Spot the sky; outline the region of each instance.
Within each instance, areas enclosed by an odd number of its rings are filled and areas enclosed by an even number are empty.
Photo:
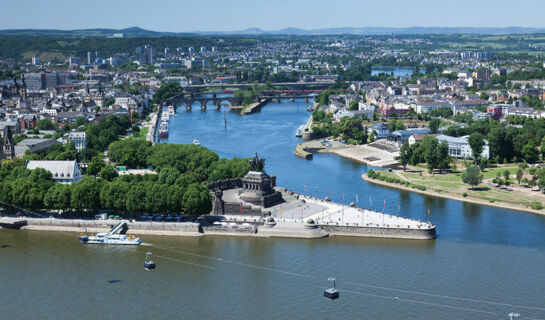
[[[233,31],[256,27],[265,30],[278,30],[288,27],[307,29],[314,29],[336,27],[404,27],[419,26],[462,27],[505,27],[510,26],[533,27],[545,27],[545,0],[526,0],[522,1],[502,0],[355,0],[159,0],[0,0],[0,6],[3,12],[0,21],[0,29],[64,29],[109,28],[120,29],[135,26],[150,30],[178,32],[201,31]]]

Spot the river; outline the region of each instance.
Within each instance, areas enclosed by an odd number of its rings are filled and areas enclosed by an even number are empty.
[[[387,74],[391,74],[395,77],[411,77],[415,71],[415,68],[409,67],[386,66],[385,66],[373,66],[371,72],[371,76],[377,76],[382,73]],[[422,70],[420,70],[421,73],[426,73]]]
[[[119,318],[124,319],[309,319],[506,319],[509,312],[518,311],[523,319],[545,319],[545,272],[545,217],[532,214],[429,197],[370,184],[359,177],[370,168],[332,154],[319,154],[309,161],[294,157],[293,150],[300,141],[295,135],[296,128],[308,119],[307,103],[302,101],[271,103],[255,115],[241,116],[224,108],[219,112],[210,107],[205,113],[195,104],[191,113],[180,107],[172,120],[168,143],[191,143],[195,138],[222,157],[250,157],[256,152],[266,159],[266,172],[277,176],[277,183],[292,190],[322,196],[331,195],[334,201],[347,203],[358,200],[360,206],[430,221],[437,225],[438,239],[431,241],[420,241],[338,237],[313,240],[205,236],[201,237],[170,237],[142,236],[145,246],[131,247],[82,246],[76,239],[75,234],[0,230],[0,281],[3,294],[0,298],[2,318],[19,319],[40,318],[73,319]],[[327,277],[337,277],[341,298],[334,302],[321,297],[323,289],[329,286]],[[159,267],[152,271],[142,270],[145,251],[151,251]]]

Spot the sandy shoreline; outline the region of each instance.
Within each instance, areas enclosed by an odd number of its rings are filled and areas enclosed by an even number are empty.
[[[409,187],[394,183],[390,183],[376,179],[372,179],[367,176],[367,174],[362,174],[361,178],[371,183],[393,188],[398,189],[430,196],[459,201],[469,203],[488,206],[520,211],[525,212],[533,213],[534,214],[545,215],[545,212],[522,206],[512,205],[503,204],[494,202],[494,203],[489,202],[480,200],[472,199],[439,193],[429,190],[423,191]]]

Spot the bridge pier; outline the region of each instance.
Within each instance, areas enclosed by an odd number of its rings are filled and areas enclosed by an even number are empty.
[[[219,111],[221,108],[221,101],[217,101],[215,104],[216,111]]]
[[[309,98],[307,98],[309,97],[305,98],[305,102],[308,103],[309,102]]]
[[[192,107],[192,102],[194,101],[188,100],[190,101],[186,101],[186,109],[187,111],[191,111]]]

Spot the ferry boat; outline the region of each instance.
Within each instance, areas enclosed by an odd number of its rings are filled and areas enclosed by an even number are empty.
[[[126,233],[128,229],[126,222],[121,222],[114,226],[108,233],[98,233],[94,236],[87,235],[86,228],[80,235],[79,239],[82,243],[87,244],[107,244],[130,245],[140,245],[141,241],[139,237],[128,235]]]
[[[169,126],[168,122],[164,121],[162,121],[159,128],[159,137],[164,138],[168,137],[169,130]]]
[[[193,142],[194,145],[199,146],[200,146],[200,142],[196,139],[194,139]]]

